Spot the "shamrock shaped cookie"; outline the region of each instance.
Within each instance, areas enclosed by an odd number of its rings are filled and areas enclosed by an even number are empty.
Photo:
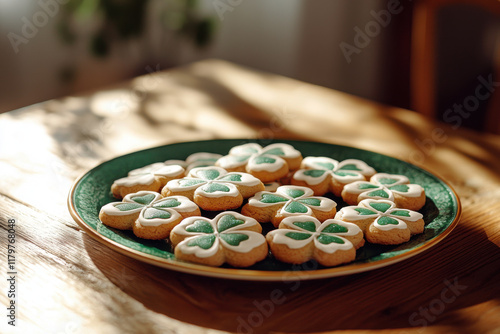
[[[423,215],[417,212],[406,209],[397,208],[393,202],[386,200],[382,200],[364,199],[356,206],[350,206],[342,208],[337,214],[335,218],[344,221],[353,223],[359,226],[363,231],[368,242],[378,244],[389,244],[391,245],[404,243],[410,240],[411,235],[422,233],[424,229]]]
[[[377,172],[361,160],[353,159],[348,159],[341,162],[327,157],[306,157],[301,164],[301,168],[293,174],[291,184],[310,187],[314,192],[315,195],[323,195],[329,191],[333,193],[337,196],[341,196],[341,193],[345,185],[357,181],[364,181]]]
[[[223,156],[220,154],[204,152],[198,152],[190,155],[184,160],[169,160],[165,161],[165,165],[179,165],[183,167],[188,172],[193,168],[214,166],[217,160]]]
[[[324,266],[334,266],[353,261],[356,256],[356,249],[364,245],[363,233],[359,227],[354,224],[348,223],[333,219],[326,220],[322,223],[318,220],[309,216],[286,217],[280,224],[280,228],[269,232],[266,236],[271,252],[275,258],[283,262],[295,264],[300,264],[313,259]]]
[[[290,145],[282,143],[273,144],[263,147],[255,143],[249,143],[233,147],[228,154],[217,161],[216,165],[224,168],[229,171],[245,171],[253,175],[265,183],[275,181],[287,176],[288,172],[299,168],[302,157],[301,153]]]
[[[185,219],[171,231],[170,239],[175,248],[174,252],[177,259],[192,262],[213,266],[219,266],[226,263],[236,267],[248,267],[265,258],[268,253],[268,247],[265,238],[261,233],[262,229],[261,225],[253,218],[247,217],[235,212],[228,211],[218,214],[213,220],[202,217],[190,217]]]
[[[128,230],[132,229],[135,235],[141,238],[157,240],[167,238],[174,226],[181,222],[181,219],[195,215],[200,215],[200,211],[197,205],[187,198],[183,196],[174,196],[163,198],[159,193],[150,191],[140,191],[140,192],[129,194],[125,196],[122,202],[114,202],[107,204],[101,208],[99,215],[100,221],[105,225],[122,230]]]
[[[111,187],[111,189],[113,196],[120,199],[124,197],[128,194],[144,190],[145,191],[152,191],[159,192],[167,182],[173,179],[183,177],[185,172],[184,168],[178,165],[166,165],[160,162],[158,163],[154,163],[141,168],[130,171],[127,177],[125,177],[115,180]]]
[[[244,205],[241,212],[245,215],[255,218],[258,222],[271,222],[276,227],[278,227],[282,219],[289,216],[306,215],[315,217],[321,221],[329,218],[333,218],[336,212],[336,203],[329,198],[312,196],[313,192],[310,188],[297,186],[279,186],[275,192],[271,192],[263,191],[258,193],[253,197],[249,199],[248,203]]]
[[[370,181],[358,181],[345,185],[341,195],[344,201],[350,205],[354,205],[365,199],[383,199],[391,201],[395,203],[397,207],[413,210],[418,210],[424,206],[426,198],[424,189],[419,184],[410,184],[409,180],[406,176],[393,174],[377,173],[371,177]]]
[[[243,204],[243,199],[254,195],[256,192],[264,190],[264,185],[260,180],[249,174],[236,172],[229,173],[221,167],[205,167],[195,168],[190,171],[187,177],[170,181],[162,190],[162,195],[166,196],[179,195],[185,196],[192,200],[204,210],[214,211],[234,209],[239,207]]]

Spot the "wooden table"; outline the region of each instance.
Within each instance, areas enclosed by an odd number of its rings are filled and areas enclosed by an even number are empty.
[[[294,332],[314,332],[340,330],[351,333],[500,333],[500,137],[466,131],[456,121],[452,124],[435,123],[413,112],[379,104],[342,93],[270,74],[261,73],[218,60],[209,60],[169,71],[150,74],[111,88],[81,96],[62,98],[0,115],[0,198],[2,273],[0,288],[3,308],[0,333],[201,333],[224,331],[248,333],[273,331]],[[70,216],[66,204],[69,189],[78,176],[103,161],[129,152],[173,142],[234,137],[303,139],[354,146],[397,157],[424,167],[448,181],[459,194],[463,207],[463,217],[453,232],[435,247],[411,259],[388,267],[350,276],[320,280],[272,283],[223,280],[180,273],[142,263],[117,253],[96,241],[83,232]],[[9,278],[7,263],[8,237],[15,239],[16,301],[16,327],[8,326]],[[9,237],[9,222],[15,222],[14,229]]]

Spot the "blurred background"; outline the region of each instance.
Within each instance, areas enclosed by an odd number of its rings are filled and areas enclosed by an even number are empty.
[[[0,0],[0,113],[50,99],[95,90],[140,75],[163,70],[208,58],[219,58],[255,69],[278,74],[338,90],[383,103],[430,114],[441,120],[451,119],[460,110],[453,110],[455,104],[463,105],[470,116],[462,117],[465,126],[485,131],[490,121],[486,115],[498,106],[498,76],[500,65],[500,3],[496,0],[457,1],[447,0],[365,0],[361,1],[339,0],[198,0]]]

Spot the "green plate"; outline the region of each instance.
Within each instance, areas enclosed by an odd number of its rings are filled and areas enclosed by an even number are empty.
[[[111,195],[110,188],[114,180],[127,175],[128,171],[156,162],[160,162],[171,159],[184,159],[189,155],[196,152],[208,152],[226,154],[234,146],[252,141],[232,139],[177,143],[149,149],[125,155],[105,162],[89,171],[77,180],[70,191],[68,202],[70,212],[74,219],[91,237],[121,253],[138,260],[174,270],[200,275],[234,279],[279,281],[323,278],[351,274],[383,267],[409,258],[433,246],[451,232],[458,222],[461,212],[460,202],[454,190],[445,182],[431,173],[409,163],[384,155],[351,147],[314,142],[283,140],[278,141],[293,145],[297,149],[305,156],[326,156],[340,161],[350,158],[363,160],[379,172],[406,175],[412,183],[417,183],[425,188],[427,198],[425,206],[419,211],[424,215],[425,227],[424,233],[414,236],[409,242],[395,246],[385,246],[369,244],[359,249],[354,262],[333,268],[325,268],[312,261],[299,265],[291,265],[280,262],[270,257],[246,269],[238,269],[227,266],[215,268],[176,260],[168,240],[150,241],[138,238],[130,231],[121,231],[107,227],[100,222],[98,216],[101,206],[117,200]],[[338,203],[337,210],[346,205],[340,198],[330,197]],[[271,224],[264,224],[264,232],[270,229]],[[266,141],[263,146],[275,141]]]

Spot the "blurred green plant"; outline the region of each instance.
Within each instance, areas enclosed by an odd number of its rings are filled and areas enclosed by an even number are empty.
[[[144,30],[148,7],[152,1],[148,0],[71,0],[63,7],[67,14],[62,16],[58,29],[61,39],[68,44],[72,44],[78,39],[78,34],[72,22],[77,21],[84,22],[90,19],[97,22],[99,26],[92,32],[89,48],[92,54],[98,57],[105,57],[109,54],[111,45],[115,40],[127,40],[141,36]],[[213,17],[201,16],[198,11],[198,0],[162,0],[166,3],[164,9],[159,14],[158,18],[165,28],[186,38],[192,40],[195,45],[201,48],[208,45],[212,40],[215,29],[215,21]]]

